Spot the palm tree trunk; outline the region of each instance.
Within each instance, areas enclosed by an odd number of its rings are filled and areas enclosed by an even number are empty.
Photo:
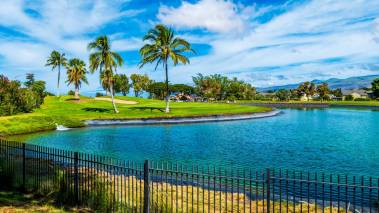
[[[77,86],[75,86],[75,99],[79,99],[78,100],[80,99],[79,92],[79,87]]]
[[[168,66],[166,61],[165,64],[165,75],[166,91],[166,105],[165,112],[168,113],[170,112],[169,107],[169,96],[170,96],[169,92],[169,88],[168,73]]]
[[[112,103],[115,113],[119,113],[119,112],[114,101],[114,100],[113,85],[110,80],[110,78],[108,82],[109,82],[109,86],[112,102]]]
[[[60,79],[60,64],[58,67],[58,75],[57,90],[57,97],[61,96],[60,95],[59,89]]]

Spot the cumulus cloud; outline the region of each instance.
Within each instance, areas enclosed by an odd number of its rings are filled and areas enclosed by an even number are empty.
[[[86,0],[80,1],[58,0],[54,1],[46,0],[27,1],[25,0],[2,0],[0,11],[0,27],[8,28],[11,32],[0,34],[0,56],[2,63],[0,73],[5,72],[12,77],[16,77],[27,72],[34,72],[38,77],[42,77],[48,82],[48,87],[54,88],[56,75],[48,71],[50,68],[44,66],[48,55],[54,49],[65,52],[68,57],[78,57],[86,61],[88,58],[87,43],[93,39],[89,34],[98,32],[106,25],[114,21],[135,16],[144,11],[135,9],[125,10],[121,10],[122,6],[129,1],[122,0],[112,1],[101,0],[95,1]],[[134,44],[125,39],[117,41],[122,44],[118,50],[122,51],[137,48]],[[95,84],[90,87],[96,87],[97,80],[92,76],[90,76],[91,81]],[[129,43],[132,47],[126,47]]]
[[[168,0],[163,5],[152,4],[147,7],[137,6],[143,10],[129,8],[129,2],[121,0],[110,1],[104,0],[93,1],[89,0],[76,1],[62,0],[53,1],[43,0],[30,1],[24,0],[2,0],[0,11],[0,27],[6,31],[0,30],[0,73],[5,72],[11,76],[23,75],[27,72],[34,71],[48,81],[52,88],[55,84],[56,73],[46,71],[50,68],[43,67],[47,56],[52,49],[63,51],[70,57],[78,57],[88,60],[88,53],[86,46],[93,37],[111,28],[111,38],[114,50],[127,54],[126,65],[118,71],[129,74],[135,72],[139,57],[137,51],[142,45],[141,37],[154,23],[161,22],[179,29],[180,36],[195,44],[203,54],[191,56],[191,65],[171,67],[170,76],[172,82],[191,83],[191,77],[197,73],[210,74],[219,73],[240,78],[257,86],[279,85],[315,79],[340,78],[373,74],[378,74],[379,42],[379,1],[367,0],[320,0],[292,1],[279,5],[243,4],[236,0],[200,0],[195,2],[186,0],[175,6]],[[162,72],[148,72],[154,68],[147,66],[141,72],[147,72],[156,80],[163,80]],[[138,24],[129,28],[118,27],[132,18]],[[98,86],[98,75],[90,75],[91,89]],[[151,14],[142,18],[138,15],[148,9]]]
[[[379,1],[361,0],[344,1],[340,0],[314,0],[285,9],[286,11],[267,22],[260,24],[246,33],[236,37],[220,36],[211,40],[208,44],[213,48],[209,55],[192,58],[191,66],[182,66],[174,69],[174,75],[178,81],[190,81],[189,76],[199,72],[214,73],[222,73],[242,78],[259,86],[290,83],[317,78],[325,79],[335,77],[341,78],[369,74],[378,73],[378,70],[369,70],[363,67],[370,64],[376,64],[379,56],[379,45],[373,33],[375,29],[375,19],[378,20],[379,14]],[[266,81],[253,79],[258,75],[265,75],[270,76],[285,75],[286,79],[273,77]],[[332,63],[334,58],[344,58],[345,60]],[[178,73],[190,73],[185,76]]]
[[[200,28],[208,30],[212,32],[227,33],[234,31],[242,32],[246,26],[246,16],[241,15],[241,9],[231,1],[219,0],[201,0],[196,3],[191,3],[183,1],[180,7],[176,8],[163,5],[159,8],[158,19],[165,24],[180,28]]]

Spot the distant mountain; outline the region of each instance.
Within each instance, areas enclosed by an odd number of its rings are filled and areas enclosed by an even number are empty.
[[[344,90],[357,89],[371,86],[371,83],[374,79],[379,78],[379,75],[369,75],[369,76],[349,77],[351,78],[341,79],[333,78],[326,80],[316,80],[310,81],[316,84],[320,84],[325,82],[328,83],[329,87],[332,89],[341,88]],[[272,91],[276,91],[280,89],[294,89],[296,88],[301,84],[299,83],[295,84],[292,84],[277,86],[261,88],[257,88],[257,90],[261,92]]]

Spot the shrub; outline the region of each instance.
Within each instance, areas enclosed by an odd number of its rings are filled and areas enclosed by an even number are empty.
[[[11,115],[23,112],[27,113],[28,112],[32,112],[34,108],[39,108],[43,101],[46,95],[45,86],[45,81],[35,81],[34,79],[27,81],[26,87],[22,87],[21,83],[19,81],[15,81],[9,80],[5,75],[0,75],[0,115]]]
[[[99,92],[97,92],[95,96],[97,97],[101,97],[105,95],[104,94]]]
[[[69,91],[68,92],[69,97],[70,96],[74,96],[75,94],[75,92],[71,90]]]
[[[353,101],[354,99],[355,98],[351,95],[347,95],[345,98],[346,101]]]
[[[370,101],[370,99],[364,98],[358,98],[354,99],[354,101]]]
[[[45,92],[46,96],[54,96],[56,95],[50,92]]]

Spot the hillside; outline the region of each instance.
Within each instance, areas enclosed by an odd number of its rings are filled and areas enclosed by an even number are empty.
[[[366,87],[370,87],[371,83],[374,79],[379,78],[379,75],[371,75],[367,76],[364,76],[352,77],[344,79],[330,78],[332,79],[324,80],[317,80],[310,81],[316,84],[320,84],[324,82],[328,83],[329,87],[333,89],[340,88],[344,90],[356,89]],[[300,83],[296,83],[298,84],[292,84],[277,86],[262,88],[257,88],[257,90],[262,92],[271,90],[275,91],[281,89],[294,89],[298,87]]]

